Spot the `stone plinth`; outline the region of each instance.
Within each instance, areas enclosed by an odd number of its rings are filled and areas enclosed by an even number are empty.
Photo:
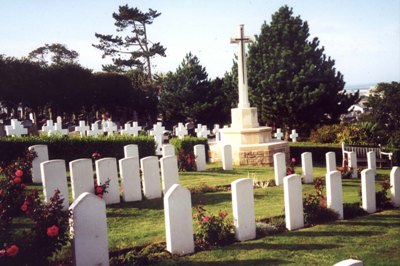
[[[235,108],[231,109],[231,116],[232,120],[231,129],[235,129],[258,128],[259,126],[257,114],[257,108],[251,107],[247,108]]]
[[[247,144],[257,144],[266,143],[271,140],[271,128],[269,127],[246,128],[241,128],[243,129],[237,128],[232,127],[230,128],[226,128],[222,129],[222,139],[224,143],[229,144],[238,144],[242,145]]]

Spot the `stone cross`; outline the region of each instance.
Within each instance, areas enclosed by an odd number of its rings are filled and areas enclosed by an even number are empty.
[[[138,136],[138,132],[143,128],[137,125],[139,124],[137,122],[133,122],[132,125],[133,123],[132,128],[129,123],[126,123],[124,128],[125,129],[121,130],[121,134],[131,135],[136,136]]]
[[[183,139],[188,133],[188,132],[186,128],[183,124],[184,123],[178,123],[178,127],[175,130],[175,134],[179,139]]]
[[[197,135],[197,137],[201,137],[202,124],[197,124],[197,128],[196,126],[195,131]]]
[[[282,133],[281,128],[278,128],[276,133],[274,133],[274,137],[277,139],[281,140],[284,134]]]
[[[103,131],[108,133],[106,134],[109,136],[110,136],[114,134],[114,132],[117,132],[117,126],[111,121],[107,121],[105,126],[103,127]]]
[[[298,132],[297,134],[295,129],[293,129],[291,134],[289,136],[292,140],[292,142],[297,142]]]
[[[87,131],[87,135],[90,136],[97,136],[102,134],[103,132],[103,130],[99,129],[99,125],[97,123],[93,123],[91,126],[91,130],[89,131]]]
[[[220,126],[217,124],[215,124],[214,127],[215,128],[211,131],[213,132],[215,136],[216,142],[220,142],[221,140]]]
[[[202,125],[204,126],[201,126],[201,129],[197,128],[196,129],[197,137],[207,138],[207,135],[210,134],[210,131],[208,130],[206,125]]]
[[[82,137],[85,136],[86,132],[87,131],[91,128],[90,127],[86,125],[85,121],[81,120],[79,122],[79,126],[75,127],[75,131],[80,133],[81,138]]]
[[[163,139],[162,140],[164,129],[165,131],[165,127],[163,127],[161,122],[157,122],[157,124],[155,125],[153,125],[153,130],[150,131],[150,135],[154,136],[155,141],[157,145],[156,150],[157,154],[161,154],[162,145]]]
[[[61,117],[57,117],[57,122],[55,123],[53,128],[48,131],[48,135],[50,136],[50,135],[59,133],[59,134],[63,135],[67,135],[68,133],[68,129],[62,129],[62,121]]]
[[[11,121],[11,125],[7,126],[5,126],[5,130],[7,135],[18,136],[24,135],[28,133],[28,130],[21,125],[23,124],[16,119],[12,119]]]
[[[47,120],[46,123],[47,124],[42,126],[42,131],[47,133],[51,130],[55,128],[54,127],[53,120]]]
[[[239,99],[238,108],[249,108],[250,106],[248,98],[247,72],[246,63],[246,59],[245,44],[252,42],[252,38],[244,35],[244,24],[240,24],[238,30],[239,36],[231,38],[230,43],[236,43],[239,45],[238,50],[238,81],[239,95]]]

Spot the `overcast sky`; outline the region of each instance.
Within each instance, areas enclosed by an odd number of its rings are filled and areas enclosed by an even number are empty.
[[[294,14],[309,23],[311,38],[318,37],[321,45],[325,47],[325,54],[336,61],[336,69],[343,73],[347,85],[367,84],[381,82],[400,81],[400,0],[366,0],[336,1],[314,0],[283,1],[277,0],[190,0],[139,0],[135,1],[101,0],[0,0],[0,34],[1,38],[0,54],[18,57],[26,56],[29,52],[45,44],[61,43],[79,53],[79,63],[83,66],[97,71],[101,71],[101,65],[110,62],[101,58],[102,52],[91,46],[98,41],[94,36],[95,32],[105,34],[115,34],[114,21],[111,14],[117,11],[119,5],[129,4],[132,8],[136,6],[144,12],[151,8],[162,13],[148,29],[149,40],[159,42],[167,48],[167,57],[154,59],[155,72],[163,73],[175,70],[189,51],[196,55],[209,74],[210,78],[222,77],[226,71],[230,71],[237,46],[229,43],[229,38],[235,35],[239,24],[245,24],[245,35],[256,35],[260,33],[261,25],[265,22],[270,23],[272,14],[285,4],[293,8]]]

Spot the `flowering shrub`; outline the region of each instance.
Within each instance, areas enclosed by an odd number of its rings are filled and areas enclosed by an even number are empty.
[[[393,208],[390,197],[388,197],[388,191],[391,187],[390,182],[390,180],[388,176],[384,176],[381,185],[381,190],[376,192],[376,205],[377,209],[388,209]]]
[[[186,151],[182,149],[180,149],[178,155],[178,167],[179,171],[195,171],[196,169],[195,157],[194,152],[190,151]]]
[[[32,183],[32,175],[31,171],[32,163],[33,159],[37,156],[36,152],[32,150],[28,150],[24,155],[23,157],[18,158],[7,165],[1,165],[0,168],[0,174],[4,175],[5,176],[14,176],[21,183]]]
[[[287,175],[295,174],[295,170],[294,166],[295,168],[296,159],[294,158],[292,158],[289,164],[289,167],[287,167]]]
[[[109,192],[107,191],[110,183],[110,179],[106,179],[108,180],[103,184],[98,184],[96,179],[94,182],[94,185],[95,195],[100,198],[103,198],[103,195]]]
[[[197,222],[197,226],[195,234],[196,241],[201,247],[206,248],[212,246],[219,246],[226,245],[233,242],[234,238],[234,230],[233,225],[231,220],[225,219],[228,214],[226,211],[221,211],[216,215],[207,213],[203,205],[200,205],[196,208],[197,212],[194,216],[194,218]]]
[[[101,154],[99,152],[95,151],[91,156],[93,160],[96,160],[94,161],[101,159]]]

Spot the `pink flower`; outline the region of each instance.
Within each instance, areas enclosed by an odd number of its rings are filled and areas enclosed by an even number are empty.
[[[14,183],[21,183],[22,179],[20,177],[16,177],[15,179],[14,177]]]
[[[209,220],[210,219],[209,216],[203,216],[202,218],[202,222],[207,223]]]
[[[47,236],[52,237],[57,237],[59,232],[59,228],[55,225],[52,226],[47,228]]]
[[[28,204],[27,206],[26,202],[21,206],[21,210],[24,212],[26,212],[28,209]]]
[[[0,251],[0,257],[4,255],[6,252],[6,251],[7,250],[3,249],[1,250]]]
[[[291,170],[287,170],[287,175],[289,175],[293,174]]]
[[[291,159],[292,163],[296,163],[296,160],[297,159],[293,158]]]
[[[23,175],[23,171],[21,170],[16,170],[15,175],[17,177],[22,177]]]
[[[12,256],[12,257],[17,255],[19,251],[19,249],[17,245],[12,245],[6,249],[6,253],[8,256]]]
[[[97,186],[96,189],[96,193],[98,194],[102,194],[103,192],[103,190],[101,186]]]

